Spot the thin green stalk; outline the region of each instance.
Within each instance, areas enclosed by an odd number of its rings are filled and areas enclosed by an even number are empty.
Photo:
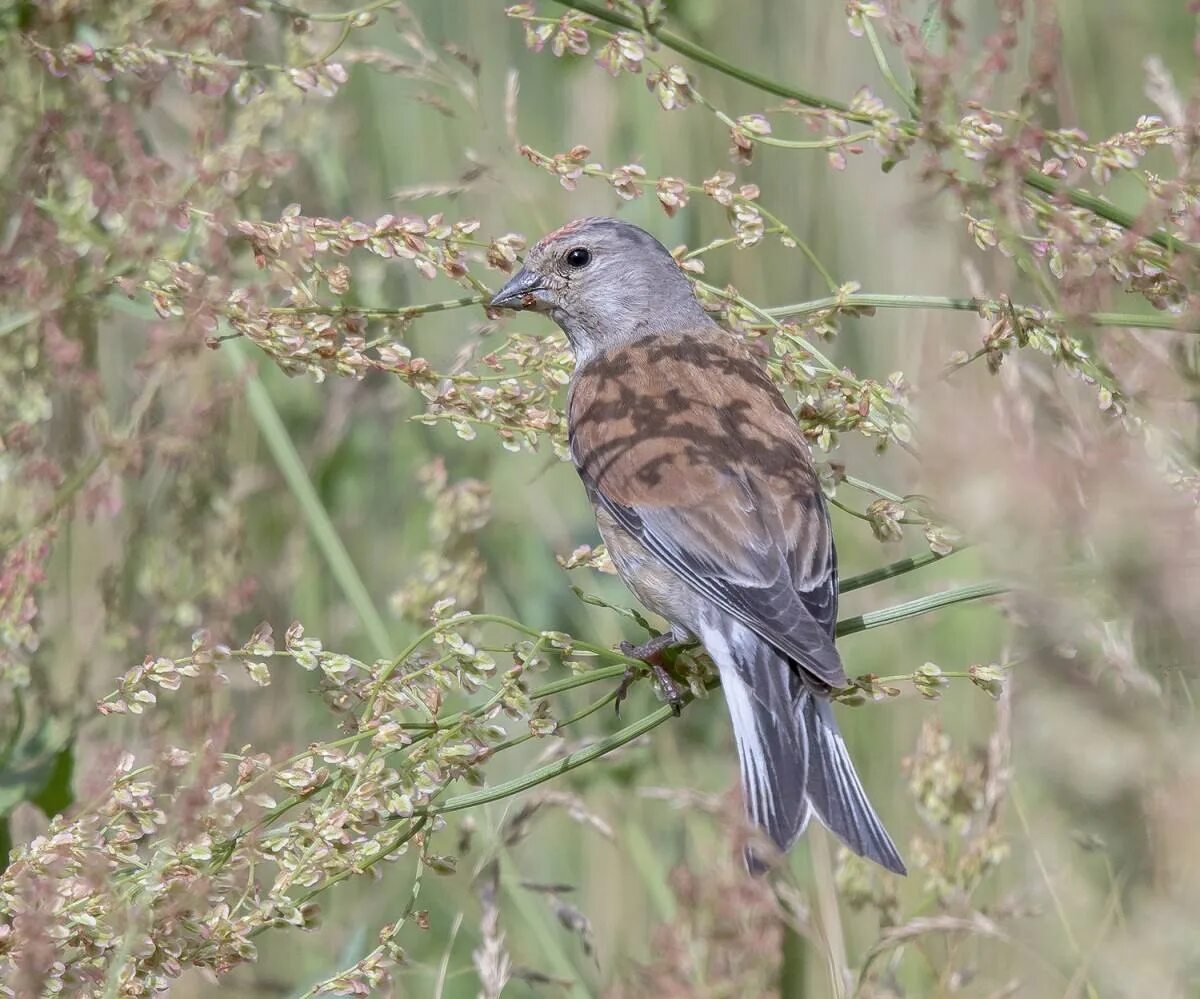
[[[352,21],[360,16],[368,14],[392,4],[395,0],[376,0],[351,10],[339,12],[311,12],[277,0],[258,0],[261,6],[292,17],[308,21],[325,22],[331,22]]]
[[[335,885],[355,874],[362,874],[377,864],[415,836],[423,829],[429,819],[423,815],[416,818],[384,848],[372,858],[364,862],[357,868],[346,868],[332,875],[295,900],[295,904],[298,908]]]
[[[22,312],[18,312],[0,322],[0,337],[5,336],[22,328],[40,317],[43,313],[37,310],[29,310]]]
[[[585,749],[502,784],[449,799],[439,805],[430,806],[416,814],[437,814],[465,809],[520,793],[601,757],[645,734],[675,715],[671,705],[664,705],[652,713]],[[1008,592],[1002,584],[987,583],[953,589],[840,621],[835,634],[840,637],[891,624],[956,604]],[[593,670],[542,686],[529,695],[536,700],[582,686],[623,675],[626,665],[643,666],[641,662],[609,650],[603,650],[606,655],[618,661],[616,665]],[[445,717],[434,726],[422,726],[412,740],[414,744],[485,711],[487,706],[483,705]],[[297,795],[280,804],[254,825],[256,829],[273,823],[287,811],[325,788],[322,784],[305,795]],[[457,621],[493,622],[506,625],[521,633],[540,636],[540,632],[501,615],[466,615]],[[873,572],[898,575],[927,562],[916,556]],[[574,721],[602,707],[612,697],[606,697],[589,705],[570,720]],[[439,629],[431,628],[410,645],[404,659]],[[364,738],[369,733],[361,732],[338,743]],[[591,651],[600,648],[576,641],[579,648]],[[683,701],[685,706],[695,698],[684,690]],[[857,589],[856,581],[858,576],[846,581]]]
[[[727,289],[721,289],[701,281],[695,281],[696,286],[719,298],[732,302],[757,315],[773,326],[783,339],[806,354],[829,373],[846,383],[862,389],[862,383],[845,369],[839,368],[813,345],[811,339],[795,335],[784,327],[778,319],[767,311],[744,297]],[[890,405],[879,388],[875,388],[872,393],[890,421],[891,426],[868,423],[888,435],[897,445],[916,457],[915,447],[895,434],[895,418],[890,415]]]
[[[852,487],[895,503],[903,505],[908,501],[906,497],[900,496],[873,483],[845,473],[841,480],[846,484]]]
[[[974,297],[964,298],[924,295],[855,293],[838,296],[833,296],[796,304],[769,308],[762,311],[775,318],[796,317],[841,309],[866,308],[966,311],[979,315],[987,308],[1012,309],[1019,315],[1030,310],[1028,306],[1013,305],[1000,301]],[[1097,312],[1075,316],[1053,313],[1042,313],[1047,321],[1082,324],[1097,327],[1122,327],[1167,330],[1200,334],[1200,326],[1182,324],[1168,316],[1146,315],[1127,313]]]
[[[869,522],[873,519],[869,515],[865,514],[842,502],[835,497],[828,497],[828,503],[838,509],[862,521]],[[926,520],[907,517],[902,517],[895,522],[904,525],[922,526],[928,523]]]
[[[929,552],[903,559],[840,581],[839,592],[845,593],[874,584],[878,582],[904,574],[941,560],[962,550],[965,545],[945,555]]]
[[[357,615],[377,655],[385,658],[392,654],[393,645],[385,623],[309,478],[303,463],[266,389],[250,367],[237,343],[231,343],[221,351],[237,376],[244,378],[247,404],[260,432],[280,471],[296,499],[312,536],[325,559],[336,582]]]
[[[529,693],[530,700],[537,701],[601,681],[621,679],[628,667],[619,665],[594,669],[547,684],[537,688]],[[453,727],[469,717],[478,717],[485,713],[487,704],[445,717],[436,723],[406,723],[403,728],[417,730],[420,734],[413,737],[412,742],[418,742],[437,731]],[[631,664],[643,665],[631,659]]]
[[[271,307],[267,311],[273,314],[288,315],[350,315],[371,318],[405,320],[428,314],[484,304],[488,297],[482,294],[478,294],[413,306],[380,308],[372,307],[360,307],[343,304],[315,304],[306,306],[278,307]]]
[[[1083,958],[1083,953],[1070,922],[1064,905],[1039,850],[1023,806],[1022,797],[1019,789],[1014,782],[1009,788],[1009,796],[1020,824],[1028,842],[1029,848],[1051,900],[1067,941],[1076,958]],[[1095,988],[1085,974],[1084,983],[1090,999],[1097,999],[1098,994]]]
[[[831,995],[839,999],[845,999],[848,970],[845,941],[845,934],[840,912],[829,833],[822,829],[811,837],[809,843],[820,928],[825,944],[825,956],[830,977]]]
[[[1000,595],[1010,591],[1007,586],[997,583],[981,583],[944,591],[884,609],[841,620],[837,623],[836,635],[840,637],[891,624],[959,603]]]
[[[642,736],[674,716],[671,705],[663,705],[658,709],[592,745],[528,773],[495,786],[450,798],[439,805],[430,806],[417,814],[440,814],[474,807],[521,793],[602,757]],[[685,691],[682,695],[685,705],[694,698]]]
[[[910,115],[915,117],[919,115],[920,110],[911,92],[902,86],[891,68],[870,18],[865,17],[861,20],[863,28],[877,65],[882,76],[896,94],[904,103]]]
[[[674,716],[671,705],[664,705],[644,717],[594,744],[535,770],[490,788],[485,788],[447,799],[439,805],[432,805],[415,814],[440,814],[474,807],[521,793],[606,755],[647,733]],[[839,622],[837,633],[840,637],[897,622],[955,604],[1008,592],[1006,587],[995,583],[961,587]],[[682,695],[685,706],[695,699],[686,690]]]
[[[1127,230],[1136,230],[1139,221],[1136,215],[1119,208],[1089,192],[1071,187],[1035,171],[1028,171],[1022,178],[1025,184],[1052,196],[1065,197],[1071,204],[1089,211]],[[1200,247],[1182,240],[1160,229],[1144,233],[1144,238],[1163,248],[1173,252],[1194,254],[1200,251]]]
[[[600,20],[634,32],[646,31],[661,44],[684,56],[766,93],[796,101],[806,106],[832,110],[851,120],[873,125],[873,118],[866,113],[853,111],[845,103],[793,86],[784,84],[737,65],[660,25],[647,25],[593,0],[555,0],[560,4],[580,11]],[[1072,204],[1085,209],[1127,230],[1135,230],[1138,224],[1137,216],[1118,207],[1089,192],[1067,186],[1036,171],[1028,171],[1021,177],[1025,184],[1047,194],[1064,198]],[[1160,229],[1145,233],[1144,237],[1162,248],[1177,252],[1200,253],[1200,249]],[[909,119],[897,124],[910,135],[918,134],[919,122]]]
[[[808,976],[807,971],[809,944],[788,920],[782,920],[781,953],[779,980],[779,999],[804,999],[808,994],[807,982]]]
[[[620,835],[620,840],[625,853],[634,868],[650,898],[656,920],[661,923],[673,923],[677,913],[677,901],[666,880],[668,865],[664,863],[664,859],[655,849],[642,821],[627,813],[625,823]]]
[[[464,919],[464,912],[460,909],[456,914],[448,935],[438,967],[434,990],[432,994],[433,999],[443,999],[445,984],[447,980],[452,952]]]
[[[570,716],[557,722],[557,731],[564,729],[590,716],[616,700],[619,692],[619,687],[615,687],[598,699],[593,701]],[[518,746],[538,737],[531,732],[526,732],[498,744],[491,749],[492,755]]]
[[[411,889],[408,903],[399,918],[386,927],[389,937],[393,939],[415,911],[419,899],[426,867],[423,854],[418,854],[416,871]],[[320,981],[301,994],[297,999],[312,999],[332,989],[338,978],[350,972],[365,959],[380,950],[382,946],[377,946],[353,964]]]
[[[852,111],[846,104],[796,87],[785,85],[732,63],[661,25],[650,25],[648,31],[656,40],[677,53],[773,95],[798,101],[806,106],[834,110],[854,120],[873,123],[868,115]],[[556,0],[561,4],[632,32],[641,33],[647,26],[631,17],[594,0]]]

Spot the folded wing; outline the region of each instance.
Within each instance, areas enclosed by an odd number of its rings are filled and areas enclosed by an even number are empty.
[[[570,402],[572,455],[594,502],[698,592],[759,635],[823,686],[843,686],[846,678],[832,639],[837,603],[836,561],[825,507],[806,444],[789,409],[761,366],[731,335],[717,330],[651,338],[596,356],[575,375]]]

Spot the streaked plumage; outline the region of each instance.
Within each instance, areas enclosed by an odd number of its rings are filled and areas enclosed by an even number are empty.
[[[833,718],[828,691],[847,682],[833,639],[837,608],[836,555],[826,509],[806,443],[781,395],[745,346],[707,317],[669,253],[654,238],[627,223],[589,218],[552,233],[532,250],[524,268],[495,299],[548,311],[569,336],[578,360],[567,403],[571,452],[617,570],[643,603],[701,641],[719,668],[734,728],[748,812],[782,850],[794,843],[813,813],[856,852],[902,874],[904,864],[866,797]],[[588,262],[576,268],[565,263],[568,252],[587,250]]]

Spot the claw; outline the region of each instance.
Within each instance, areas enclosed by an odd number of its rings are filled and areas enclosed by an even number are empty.
[[[676,684],[663,665],[663,652],[676,643],[676,637],[670,633],[665,633],[637,646],[627,641],[622,642],[619,647],[621,652],[629,658],[638,659],[646,663],[676,717],[681,715],[684,700]],[[625,672],[617,691],[615,707],[619,717],[620,705],[627,695],[629,688],[638,676],[638,672],[632,665]]]
[[[614,707],[618,718],[620,717],[621,705],[628,694],[629,689],[637,678],[639,672],[631,666],[626,668],[616,692]]]
[[[674,635],[669,632],[657,636],[640,645],[636,646],[627,641],[621,642],[619,647],[621,652],[628,657],[641,660],[649,665],[661,665],[663,652],[677,643]]]
[[[651,671],[663,692],[674,716],[679,717],[682,711],[683,699],[677,686],[664,667],[651,663]]]

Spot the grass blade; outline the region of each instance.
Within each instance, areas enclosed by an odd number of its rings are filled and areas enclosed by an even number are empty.
[[[242,353],[240,343],[228,342],[221,350],[234,372],[244,380],[247,405],[272,456],[299,505],[313,539],[324,557],[337,584],[357,615],[376,655],[385,658],[391,656],[393,645],[388,630],[344,544],[310,480],[307,471],[269,394]]]

